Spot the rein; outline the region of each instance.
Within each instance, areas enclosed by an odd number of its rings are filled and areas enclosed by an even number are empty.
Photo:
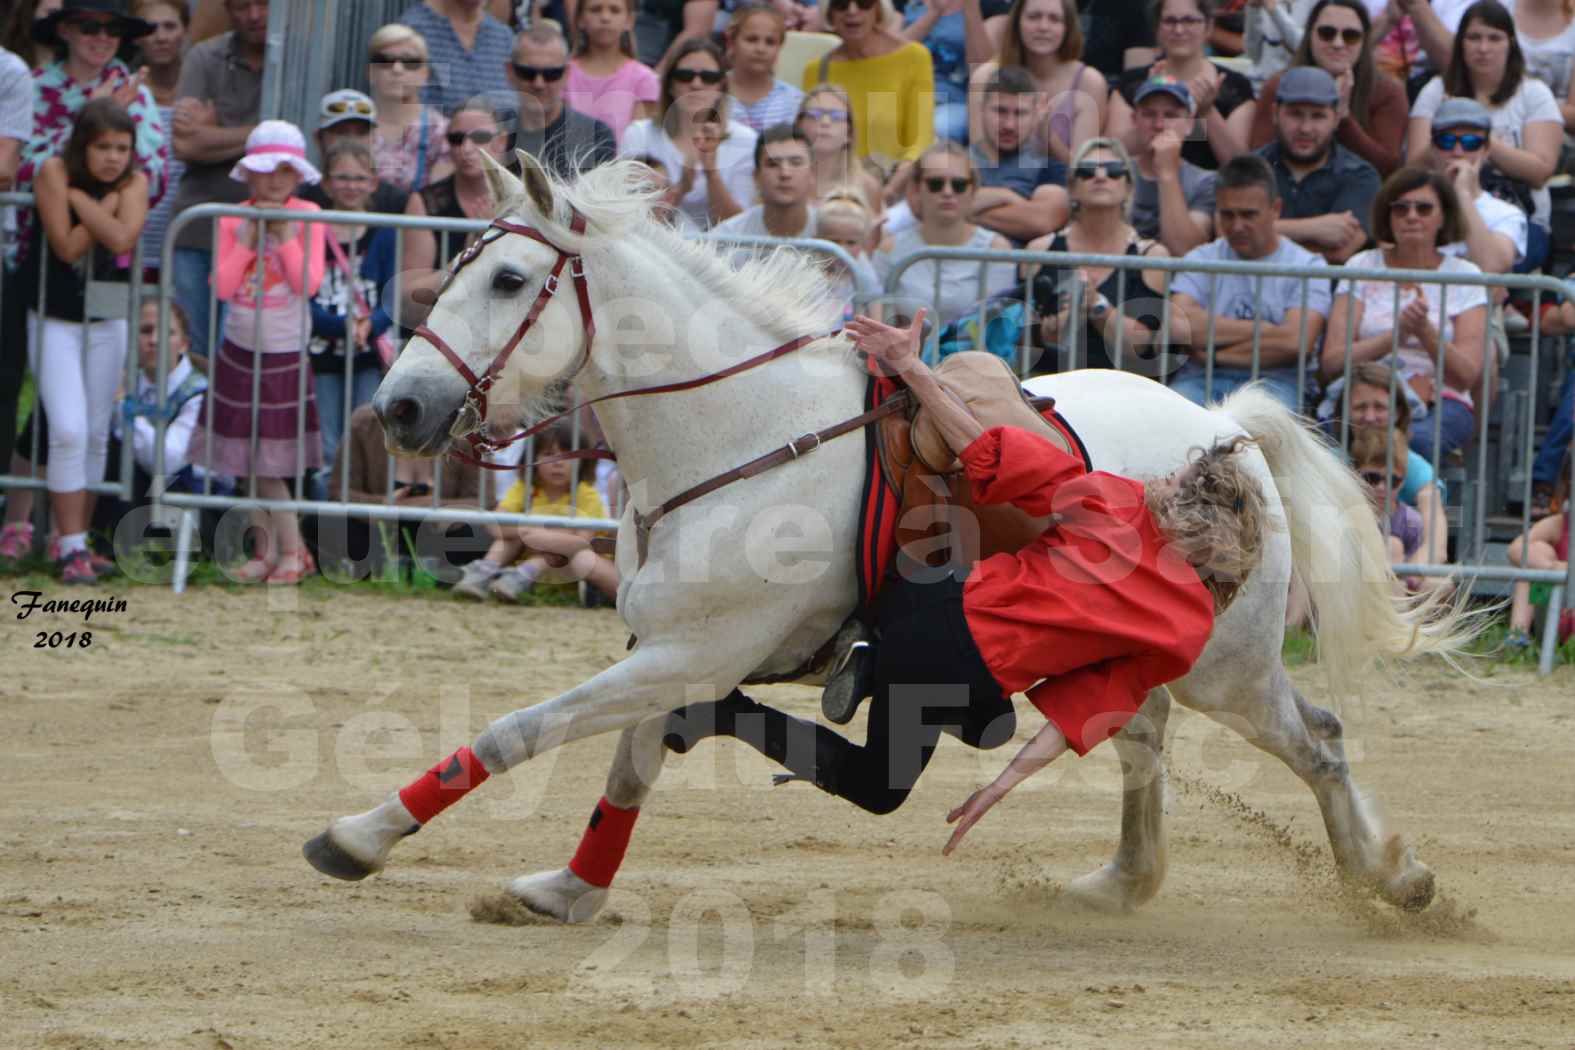
[[[815,342],[838,335],[841,329],[800,337],[738,363],[697,378],[602,395],[541,420],[503,440],[487,438],[479,432],[487,412],[487,396],[515,350],[556,293],[566,266],[573,281],[585,335],[581,356],[573,371],[577,374],[589,360],[595,330],[582,256],[564,250],[535,228],[500,218],[461,254],[439,290],[440,296],[463,268],[476,260],[485,247],[509,233],[525,236],[555,250],[558,258],[519,327],[484,372],[478,377],[443,338],[423,323],[413,333],[438,349],[470,386],[449,435],[464,438],[471,450],[452,449],[450,454],[471,465],[488,470],[511,470],[515,467],[485,462],[479,453],[499,450],[537,434],[558,421],[594,405],[619,398],[686,391],[734,376],[792,354]],[[650,529],[673,510],[739,480],[743,480],[816,451],[826,442],[907,408],[909,398],[905,390],[874,409],[825,428],[799,436],[780,447],[677,494],[646,514],[635,512],[640,563],[644,563]],[[580,449],[534,460],[536,464],[567,460],[617,460],[613,452],[601,449]],[[585,233],[585,217],[574,209],[570,225],[571,233]]]

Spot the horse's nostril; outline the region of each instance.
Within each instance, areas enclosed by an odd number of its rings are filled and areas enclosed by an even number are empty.
[[[408,427],[413,425],[420,419],[422,412],[420,405],[414,398],[402,397],[392,401],[387,410],[387,417],[395,424]]]

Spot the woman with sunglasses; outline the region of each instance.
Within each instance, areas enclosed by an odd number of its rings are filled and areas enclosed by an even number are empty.
[[[965,147],[953,142],[940,142],[927,149],[915,165],[919,223],[893,235],[891,249],[875,254],[874,263],[884,285],[889,279],[895,261],[926,247],[955,247],[975,249],[1011,249],[1009,240],[971,221],[978,174]],[[929,260],[908,266],[900,276],[897,291],[906,304],[921,303],[930,309],[937,326],[945,326],[977,307],[980,302],[1010,288],[1015,281],[1011,264]]]
[[[1485,357],[1486,291],[1478,284],[1415,284],[1401,287],[1397,313],[1393,281],[1346,282],[1336,287],[1320,361],[1320,380],[1328,385],[1343,377],[1348,357],[1352,366],[1381,359],[1397,370],[1418,398],[1410,446],[1434,464],[1469,444],[1475,428],[1474,392],[1492,370]],[[1480,275],[1480,268],[1468,260],[1443,253],[1441,247],[1464,239],[1464,224],[1456,191],[1444,174],[1407,166],[1388,178],[1375,200],[1371,224],[1374,239],[1383,246],[1356,254],[1347,264],[1354,268],[1425,270],[1446,274]],[[1434,443],[1435,426],[1441,430],[1438,443]],[[1397,340],[1399,352],[1390,355]]]
[[[811,143],[817,198],[823,198],[841,188],[851,186],[857,189],[868,207],[878,214],[882,199],[882,182],[868,162],[859,160],[853,153],[854,120],[850,101],[844,89],[832,84],[821,84],[807,93],[799,106],[795,122]]]
[[[980,126],[983,90],[998,70],[1015,66],[1026,69],[1047,103],[1030,141],[1033,147],[1065,165],[1086,141],[1098,135],[1105,121],[1110,93],[1105,76],[1083,60],[1084,38],[1075,0],[1018,0],[1011,7],[999,32],[993,38],[987,21],[970,22],[969,55],[975,65],[969,102],[972,129]],[[969,12],[977,0],[967,0]]]
[[[821,0],[821,18],[842,42],[822,58],[806,64],[801,84],[806,93],[824,81],[843,87],[858,118],[854,147],[855,156],[872,159],[889,175],[885,180],[889,200],[901,196],[914,160],[934,141],[934,73],[931,55],[923,45],[900,36],[901,19],[888,0]]]
[[[1398,169],[1410,108],[1403,83],[1377,70],[1374,59],[1375,36],[1364,0],[1317,0],[1306,23],[1309,27],[1296,46],[1292,66],[1317,66],[1332,75],[1341,94],[1340,118],[1335,141],[1371,164],[1384,177]],[[1257,108],[1250,134],[1250,147],[1258,150],[1275,139],[1274,106],[1266,103]],[[1262,99],[1274,99],[1282,74],[1277,73],[1265,82],[1260,92]]]
[[[448,122],[439,110],[422,102],[422,95],[430,76],[427,44],[418,32],[398,22],[380,27],[370,40],[368,74],[376,118],[372,136],[372,150],[379,180],[406,190],[418,190],[448,177],[454,169],[447,137]]]
[[[1074,275],[1055,267],[1026,266],[1023,275],[1031,292],[1034,314],[1041,319],[1039,332],[1045,347],[1057,347],[1066,358],[1059,360],[1062,368],[1120,368],[1139,372],[1141,360],[1152,344],[1163,314],[1164,273],[1086,267]],[[1129,220],[1134,190],[1133,165],[1123,146],[1115,139],[1095,138],[1081,146],[1067,175],[1073,218],[1062,230],[1028,243],[1027,250],[1166,258],[1170,254],[1160,242],[1140,237]],[[1075,303],[1078,313],[1074,318],[1072,284],[1082,284]],[[1075,331],[1079,349],[1074,359],[1070,355]]]
[[[1532,209],[1526,257],[1516,269],[1523,273],[1540,265],[1548,249],[1552,202],[1546,184],[1557,168],[1563,142],[1564,116],[1549,86],[1528,75],[1512,15],[1496,0],[1480,0],[1465,10],[1455,37],[1448,72],[1428,82],[1411,109],[1406,155],[1409,164],[1427,164],[1433,147],[1434,117],[1446,97],[1473,98],[1491,112],[1493,125],[1485,163],[1529,190]]]
[[[628,126],[619,145],[619,156],[653,156],[661,160],[670,184],[662,203],[673,208],[697,229],[706,230],[752,206],[755,200],[754,153],[757,132],[731,118],[731,106],[727,91],[727,66],[721,49],[707,39],[692,39],[681,44],[661,79],[658,119],[637,120]]]
[[[58,10],[34,24],[33,33],[38,42],[62,46],[61,58],[36,73],[33,137],[23,146],[14,189],[30,193],[35,174],[47,159],[60,154],[84,105],[91,99],[110,98],[128,112],[135,126],[134,146],[138,167],[148,179],[150,205],[156,205],[165,193],[170,145],[154,94],[143,84],[144,72],[134,73],[115,56],[123,41],[140,39],[153,32],[153,24],[126,14],[122,0],[69,0]],[[13,270],[20,261],[19,245],[25,244],[34,219],[34,212],[18,209],[19,233],[6,246],[6,265]]]
[[[496,109],[484,95],[466,102],[451,118],[445,135],[454,163],[454,172],[412,194],[406,209],[406,215],[491,220],[501,202],[495,200],[488,182],[483,151],[501,162],[505,158],[507,136],[503,134]],[[421,317],[430,307],[430,298],[450,262],[465,249],[472,235],[459,232],[408,229],[403,232],[402,264],[407,273],[416,275],[405,281],[405,307]],[[403,323],[415,324],[408,316]]]
[[[1198,123],[1193,133],[1185,137],[1181,157],[1201,169],[1212,171],[1247,149],[1248,137],[1257,109],[1251,82],[1241,74],[1218,65],[1208,58],[1204,46],[1213,23],[1215,0],[1157,0],[1153,8],[1154,30],[1162,54],[1153,64],[1123,72],[1110,99],[1104,134],[1132,145],[1136,93],[1150,78],[1163,74],[1187,83]]]

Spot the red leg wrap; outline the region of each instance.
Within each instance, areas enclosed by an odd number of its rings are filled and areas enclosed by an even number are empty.
[[[487,780],[490,774],[468,747],[462,747],[401,790],[398,797],[417,821],[424,825],[437,815],[460,799],[472,789]]]
[[[619,809],[603,797],[593,812],[578,848],[568,868],[591,885],[604,888],[611,884],[622,862],[639,812],[639,808]]]

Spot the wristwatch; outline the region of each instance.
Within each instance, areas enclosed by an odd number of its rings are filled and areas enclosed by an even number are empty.
[[[1108,313],[1112,306],[1108,299],[1102,293],[1098,293],[1097,297],[1091,306],[1089,312],[1091,317],[1096,320],[1101,320]]]

